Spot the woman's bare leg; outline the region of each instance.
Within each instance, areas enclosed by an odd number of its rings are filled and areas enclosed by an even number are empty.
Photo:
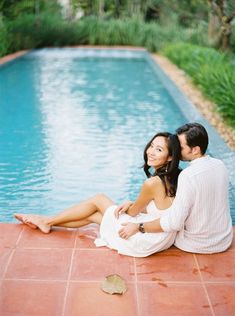
[[[77,228],[88,225],[92,223],[101,224],[101,222],[103,215],[97,211],[97,212],[93,214],[89,217],[86,219],[84,219],[76,221],[68,222],[56,225],[56,226],[60,227],[73,228]],[[44,219],[45,222],[47,217],[48,219],[48,216],[29,214],[15,214],[15,218],[16,218],[20,221],[28,226],[33,229],[37,229],[39,227],[34,224],[33,224],[29,221],[31,220],[35,221],[36,216],[37,218],[37,222],[38,220],[42,221]]]
[[[98,212],[103,215],[106,209],[110,206],[114,204],[112,200],[103,194],[98,194],[93,197],[79,204],[69,208],[54,216],[50,217],[46,217],[38,215],[31,215],[15,214],[15,217],[23,222],[32,228],[36,227],[40,229],[43,233],[49,233],[52,226],[62,226],[62,224],[70,223],[74,222],[78,222],[82,220],[88,220],[90,224],[90,222],[88,218],[92,215]],[[98,220],[101,222],[101,219]],[[22,220],[20,218],[21,216]]]
[[[77,228],[82,227],[88,225],[92,223],[95,223],[100,225],[102,220],[103,215],[101,213],[97,212],[96,212],[86,219],[81,220],[77,221],[69,222],[56,225],[60,227],[73,228]]]

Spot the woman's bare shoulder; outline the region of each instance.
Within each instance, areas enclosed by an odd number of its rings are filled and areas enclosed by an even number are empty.
[[[150,178],[149,178],[145,180],[144,184],[147,186],[152,187],[150,188],[155,188],[160,186],[164,186],[163,185],[162,181],[159,176],[155,176]]]

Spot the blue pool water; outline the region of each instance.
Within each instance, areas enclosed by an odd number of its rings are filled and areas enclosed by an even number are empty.
[[[173,131],[190,119],[203,120],[189,108],[185,108],[185,102],[178,98],[183,97],[173,91],[174,87],[167,80],[145,51],[130,51],[71,49],[46,49],[33,51],[0,67],[0,221],[9,222],[13,221],[12,214],[15,212],[53,214],[98,192],[105,192],[118,203],[126,199],[135,199],[145,175],[140,167],[143,163],[142,153],[147,141],[158,131]],[[229,164],[234,161],[234,156],[221,140],[215,139],[217,150]],[[232,209],[235,202],[234,187],[231,182],[231,199]],[[216,134],[209,126],[209,133]],[[213,155],[213,146],[210,151]]]

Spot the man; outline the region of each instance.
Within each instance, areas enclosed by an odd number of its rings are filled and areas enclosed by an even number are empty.
[[[229,178],[227,170],[222,161],[211,157],[205,154],[208,144],[208,135],[205,129],[201,124],[194,123],[184,125],[176,130],[181,146],[181,159],[190,162],[189,166],[182,171],[179,176],[176,197],[169,212],[158,219],[151,222],[141,223],[139,228],[137,224],[127,224],[119,232],[121,237],[124,229],[126,234],[127,238],[139,231],[148,233],[159,232],[168,232],[177,231],[175,242],[175,246],[185,251],[197,253],[215,253],[225,251],[231,245],[233,236],[232,222],[230,212],[228,191],[229,193]]]

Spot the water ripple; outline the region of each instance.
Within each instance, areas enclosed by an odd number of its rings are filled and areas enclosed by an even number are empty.
[[[183,122],[184,118],[179,110],[143,57],[143,53],[127,53],[122,59],[119,52],[88,51],[85,59],[80,56],[81,51],[52,49],[54,50],[42,50],[28,55],[11,65],[0,69],[1,94],[0,125],[1,140],[0,145],[0,221],[12,221],[12,212],[26,212],[52,214],[99,192],[104,192],[118,203],[126,199],[135,199],[145,175],[140,167],[143,163],[142,154],[146,143],[156,132],[164,130],[172,131]]]

